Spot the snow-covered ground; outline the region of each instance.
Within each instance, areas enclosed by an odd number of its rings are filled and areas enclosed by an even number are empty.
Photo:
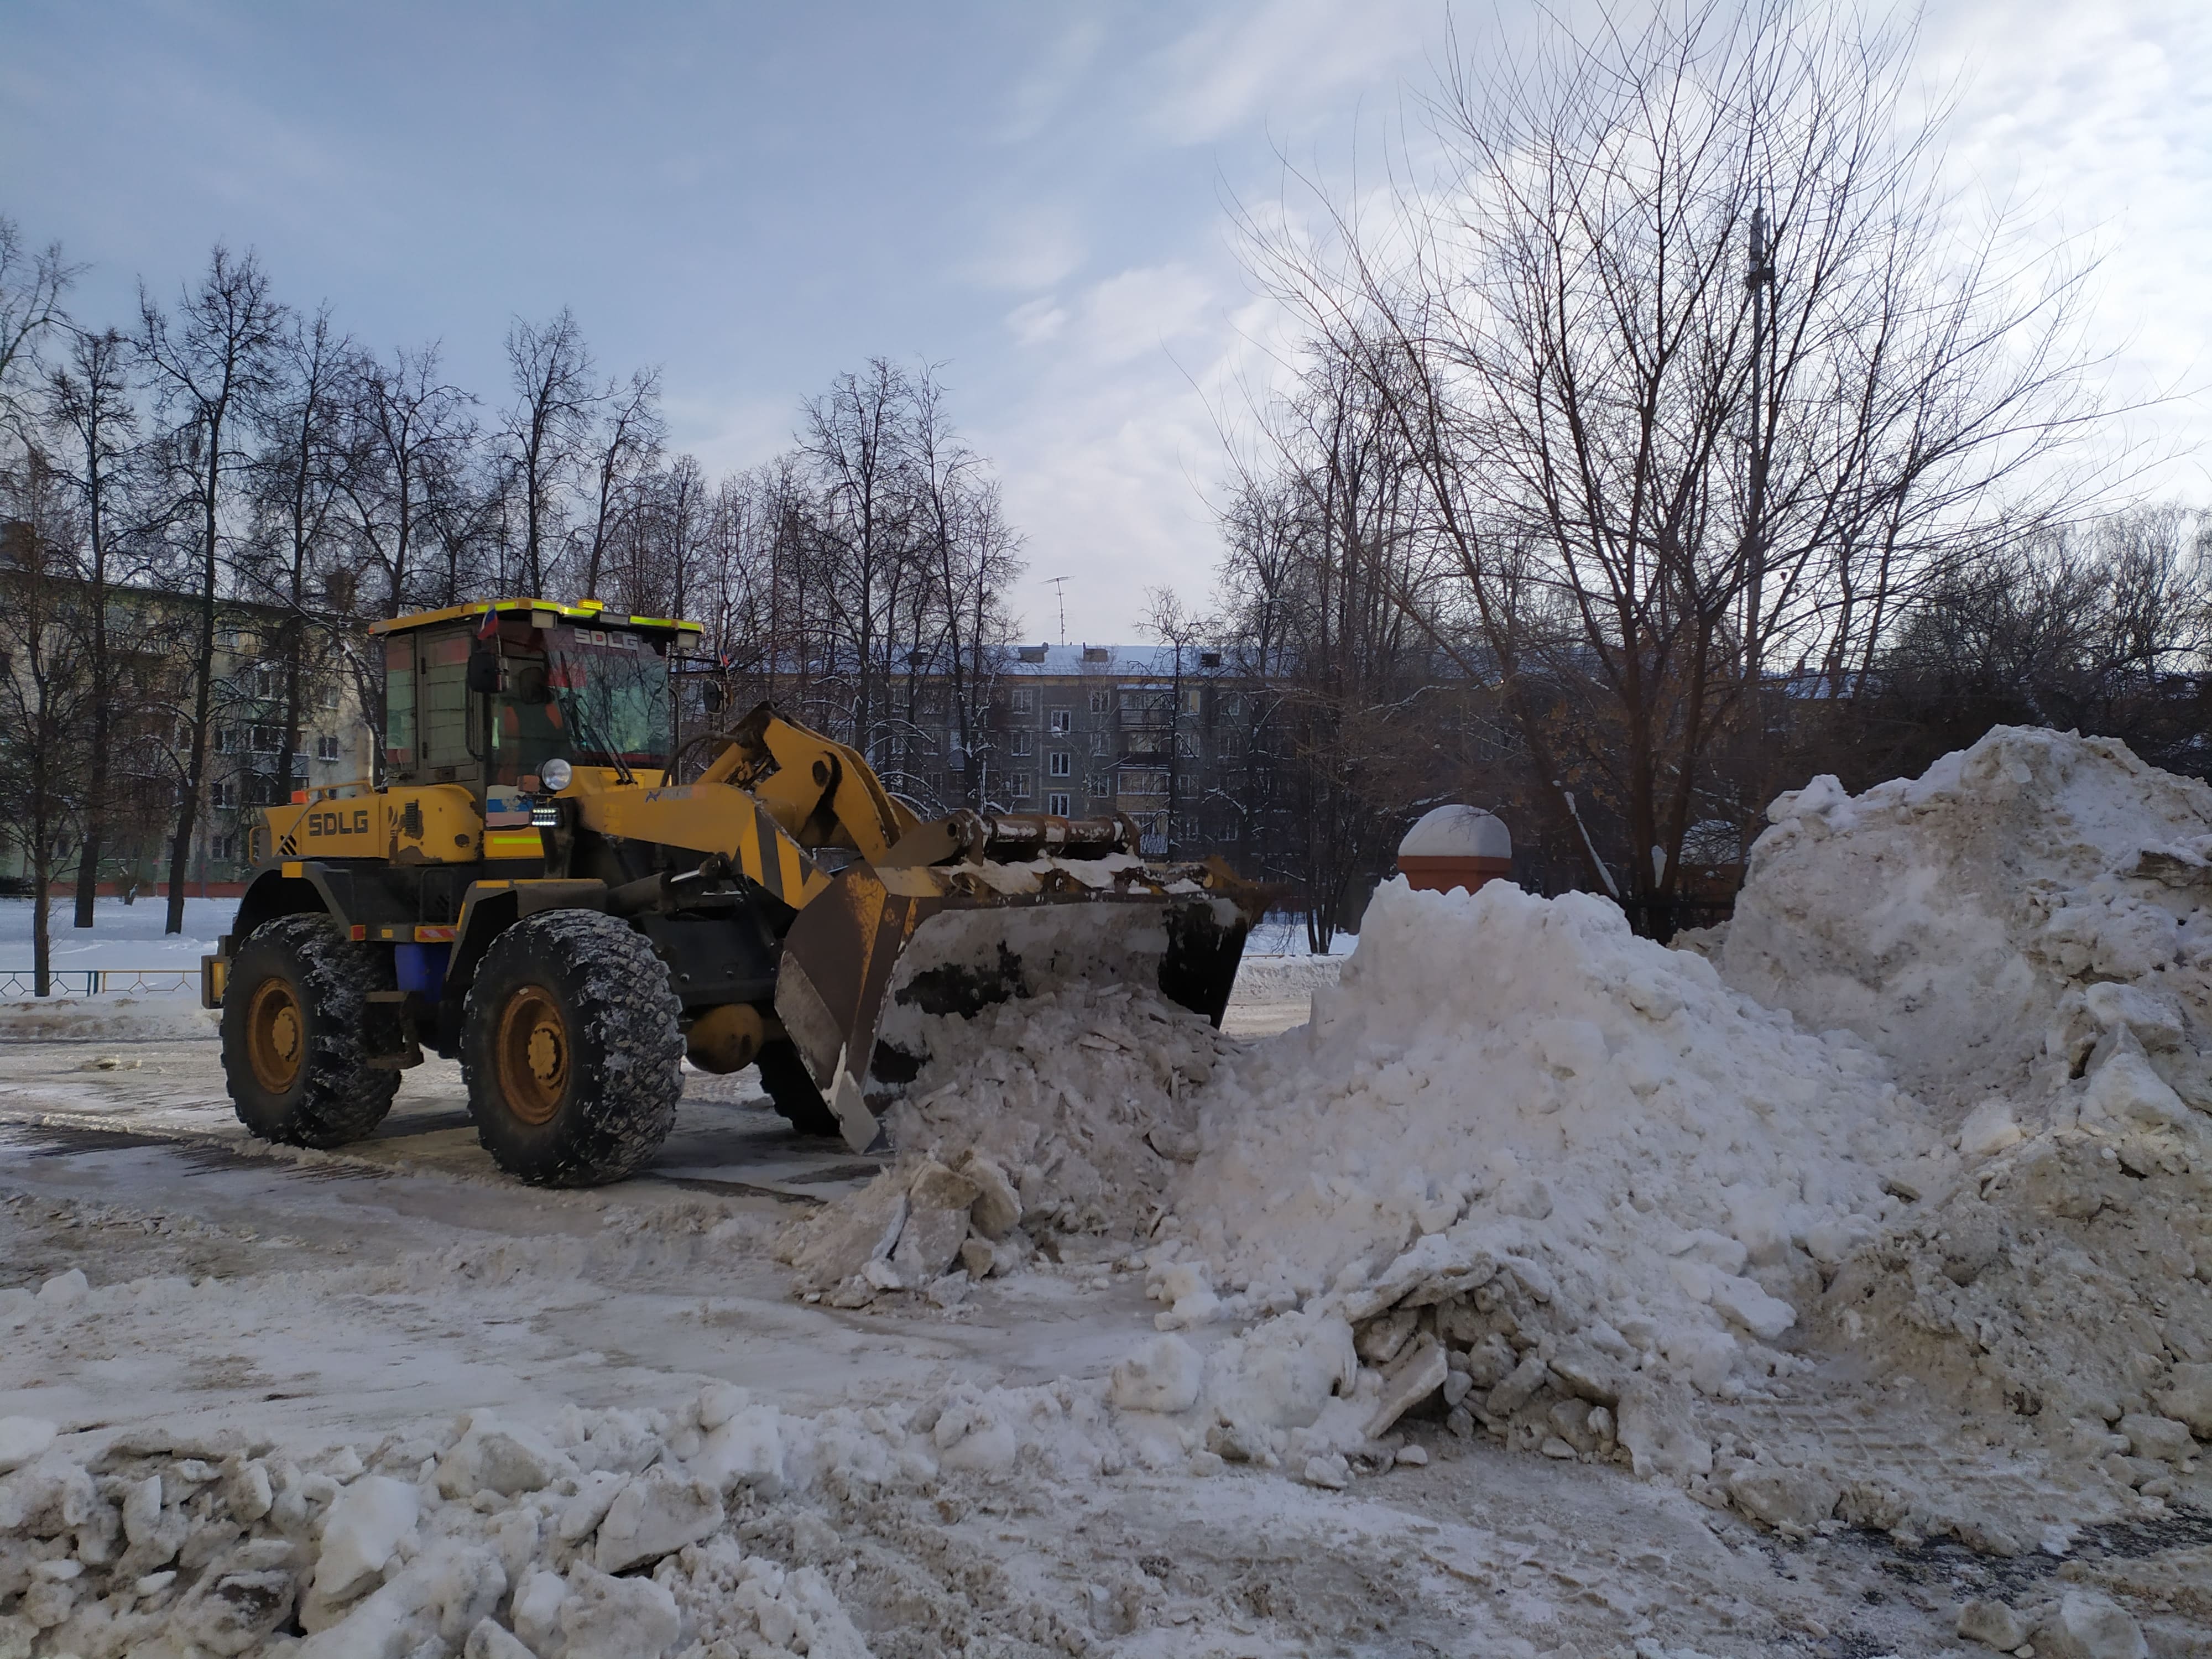
[[[185,898],[183,933],[174,935],[164,933],[167,902],[159,896],[142,896],[128,905],[117,896],[101,896],[94,908],[95,927],[81,930],[73,926],[73,898],[65,895],[49,905],[52,966],[58,969],[198,967],[199,958],[228,928],[237,908],[236,898]],[[27,971],[33,966],[33,905],[26,899],[0,899],[0,969]]]
[[[902,1152],[888,1164],[792,1137],[741,1077],[691,1077],[675,1134],[642,1177],[591,1194],[536,1193],[501,1180],[475,1143],[455,1067],[422,1066],[374,1138],[336,1154],[270,1150],[238,1128],[205,1036],[13,1041],[0,1060],[0,1654],[605,1655],[1448,1654],[1659,1656],[2207,1653],[2212,1641],[2212,791],[2150,774],[2124,750],[2045,733],[2000,732],[1917,781],[1850,799],[1824,781],[1778,801],[1735,926],[1695,956],[1636,939],[1595,899],[1380,893],[1350,960],[1253,956],[1218,1037],[1143,995],[1073,991],[945,1033],[894,1122]]]
[[[0,902],[0,1037],[191,1037],[212,1028],[213,1016],[198,1007],[198,967],[236,914],[235,898],[186,898],[183,933],[165,934],[166,900],[143,896],[131,904],[104,896],[96,906],[94,928],[76,929],[72,902],[59,898],[50,906],[52,986],[48,998],[33,997],[33,906],[28,900],[1,899]],[[100,969],[104,978],[88,986],[84,973]]]

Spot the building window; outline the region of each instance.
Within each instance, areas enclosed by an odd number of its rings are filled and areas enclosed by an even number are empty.
[[[316,758],[319,761],[333,763],[341,758],[339,738],[335,734],[319,734],[316,740]]]
[[[1181,692],[1181,711],[1188,715],[1197,715],[1202,712],[1203,687],[1189,686],[1182,689]]]
[[[1085,783],[1087,794],[1095,799],[1109,799],[1114,793],[1112,775],[1106,773],[1086,774]]]
[[[1072,752],[1065,750],[1056,750],[1050,752],[1048,758],[1048,775],[1055,778],[1066,778],[1072,776]]]
[[[1224,844],[1235,842],[1238,838],[1238,827],[1237,820],[1233,817],[1224,821],[1216,840]]]
[[[216,728],[216,753],[228,754],[239,751],[239,727],[227,725]],[[184,741],[188,744],[190,740],[188,735]]]
[[[1092,732],[1090,736],[1090,753],[1095,757],[1103,757],[1109,753],[1109,734],[1103,730]]]
[[[1048,712],[1048,730],[1054,734],[1065,734],[1072,729],[1072,711],[1066,708],[1054,708]]]
[[[1017,801],[1026,801],[1032,797],[1032,775],[1027,772],[1017,771],[1010,775],[1010,797]]]
[[[1066,817],[1070,813],[1070,796],[1064,793],[1048,793],[1047,799],[1047,811],[1050,816]]]
[[[1176,739],[1176,752],[1180,757],[1194,759],[1199,757],[1199,745],[1196,735],[1189,732],[1177,732]]]
[[[1187,842],[1198,841],[1200,836],[1200,827],[1195,817],[1186,815],[1176,815],[1173,821],[1175,836],[1177,840]]]
[[[217,809],[234,809],[239,805],[239,789],[235,780],[215,780],[210,787],[210,804]]]
[[[1217,750],[1219,758],[1225,761],[1239,758],[1243,755],[1245,747],[1244,738],[1241,733],[1225,733],[1218,738]]]
[[[1123,771],[1119,777],[1119,793],[1123,798],[1163,796],[1168,793],[1167,775],[1164,772],[1146,770]]]
[[[1221,701],[1218,712],[1222,719],[1233,721],[1241,721],[1245,716],[1244,699],[1242,694],[1230,693],[1224,695]]]
[[[1036,708],[1036,693],[1035,688],[1015,688],[1011,694],[1011,706],[1013,713],[1028,714],[1034,713]]]
[[[1032,733],[1026,730],[1017,730],[1012,735],[1012,752],[1017,756],[1029,756],[1032,751]]]
[[[1110,708],[1110,692],[1102,690],[1093,690],[1089,695],[1089,711],[1095,714],[1109,713]]]
[[[214,836],[212,845],[212,855],[216,860],[225,862],[234,860],[237,855],[238,836],[228,833]]]
[[[251,727],[251,743],[253,752],[260,754],[272,754],[279,752],[283,747],[283,729],[277,726],[258,724]]]

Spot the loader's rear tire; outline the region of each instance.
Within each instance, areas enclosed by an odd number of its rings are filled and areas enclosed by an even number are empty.
[[[397,1070],[368,1068],[374,1023],[390,1016],[368,1000],[370,991],[393,988],[391,953],[348,939],[331,917],[317,913],[276,917],[255,929],[238,952],[227,975],[221,1018],[222,1058],[228,1090],[240,1121],[255,1135],[272,1141],[313,1148],[334,1148],[367,1137],[387,1113],[399,1082]]]
[[[665,969],[642,935],[618,919],[593,911],[556,909],[531,916],[504,931],[490,945],[471,982],[465,1008],[461,1064],[481,1144],[502,1170],[534,1184],[579,1188],[620,1180],[634,1173],[663,1142],[672,1124],[682,1087],[680,1006]]]
[[[838,1120],[811,1079],[794,1045],[787,1041],[764,1044],[756,1061],[763,1084],[776,1111],[787,1120],[795,1132],[807,1135],[836,1137],[842,1133]]]

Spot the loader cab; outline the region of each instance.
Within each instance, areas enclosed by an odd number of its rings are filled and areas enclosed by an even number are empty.
[[[669,653],[697,625],[606,615],[596,608],[514,599],[378,623],[385,657],[384,780],[392,787],[455,783],[477,788],[536,792],[548,761],[560,760],[574,770],[601,769],[618,781],[661,778],[675,736]]]

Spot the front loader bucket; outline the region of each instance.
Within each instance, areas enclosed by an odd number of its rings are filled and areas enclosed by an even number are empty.
[[[864,862],[849,866],[803,909],[786,937],[775,1001],[779,1017],[854,1151],[876,1149],[884,1137],[879,1115],[926,1062],[927,1017],[966,1013],[1010,998],[1038,995],[1077,981],[1146,985],[1218,1024],[1230,994],[1249,929],[1261,911],[1261,893],[1219,866],[1146,866],[1127,855],[1099,860],[1000,864],[983,860],[880,868]]]

